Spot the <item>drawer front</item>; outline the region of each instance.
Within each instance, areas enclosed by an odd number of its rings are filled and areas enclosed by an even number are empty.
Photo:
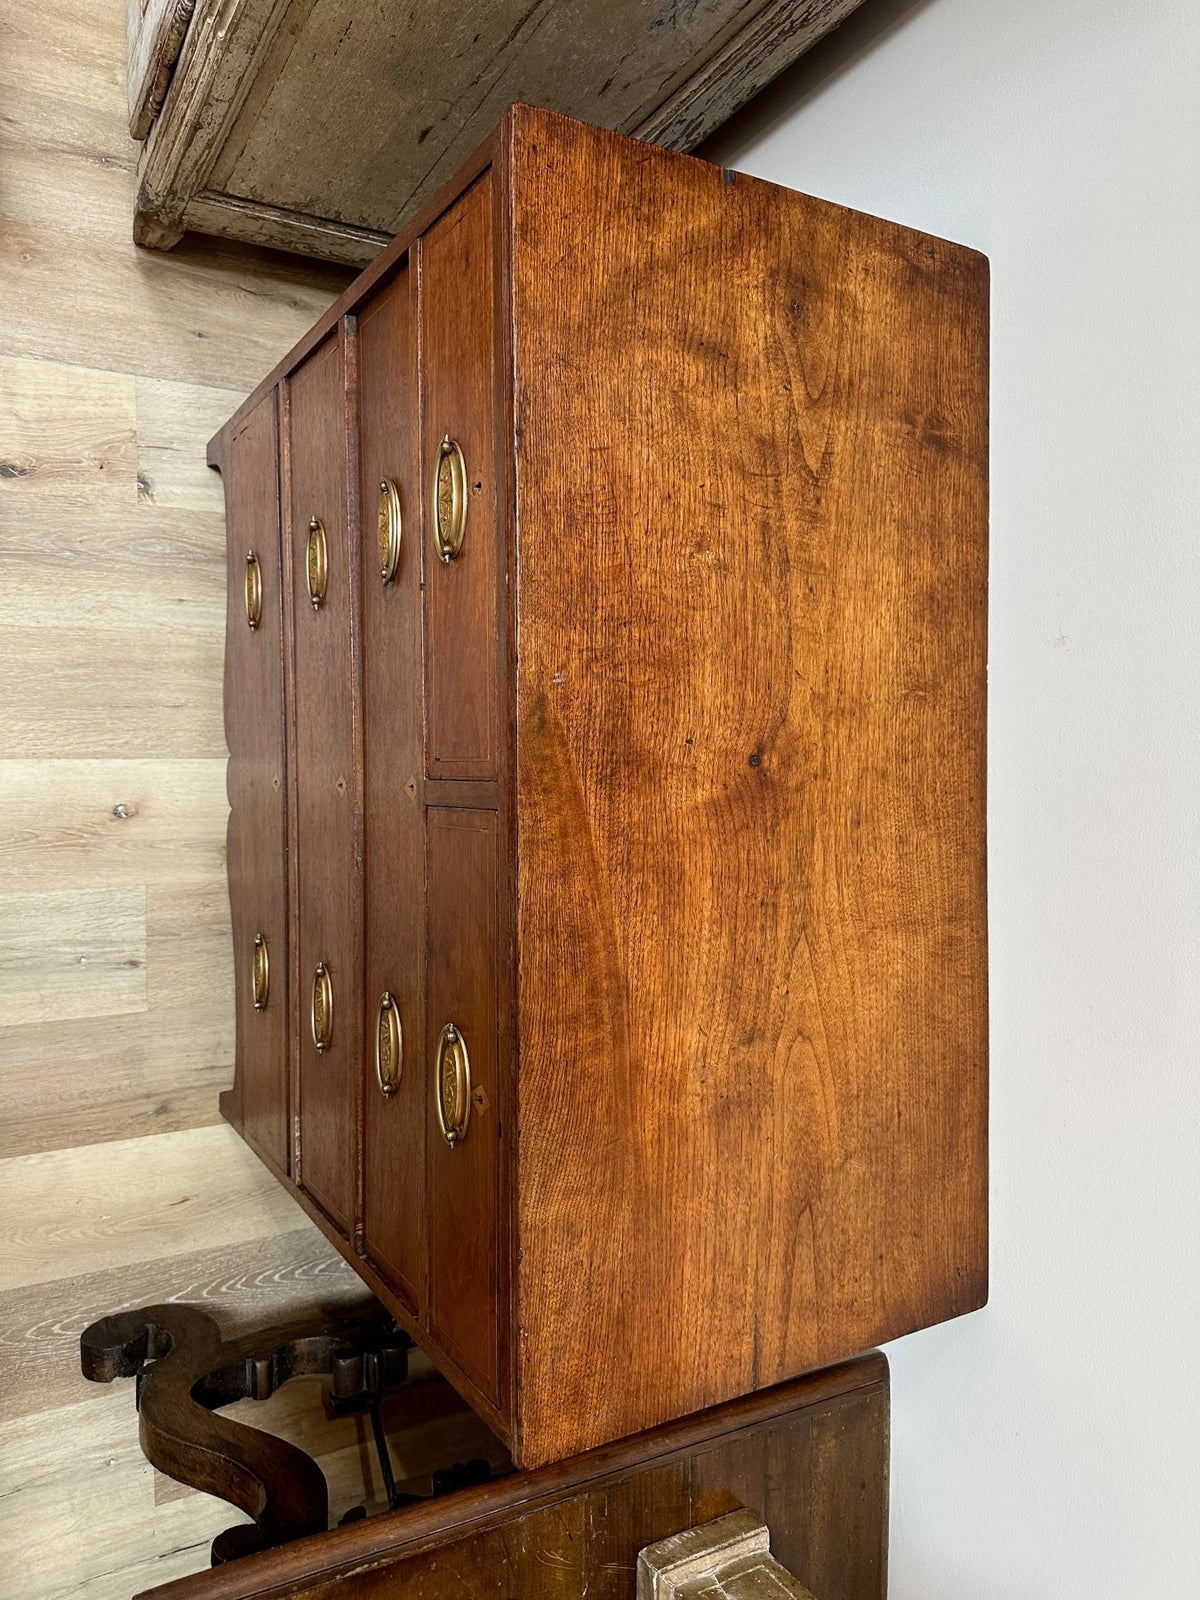
[[[496,812],[429,807],[427,828],[429,916],[427,1029],[429,1072],[428,1149],[429,1327],[436,1340],[493,1404],[499,1404],[498,1316],[500,1306],[498,1212],[498,1145],[501,1113],[497,1039],[497,895],[498,833]],[[469,1088],[456,1071],[464,1048],[469,1071]]]
[[[288,952],[282,600],[276,395],[272,394],[257,406],[230,442],[225,481],[228,540],[228,598],[225,676],[225,726],[229,752],[227,861],[231,905],[235,977],[237,1075],[226,1109],[251,1142],[283,1172],[288,1169]]]
[[[427,1102],[423,993],[425,928],[422,786],[421,542],[414,285],[407,266],[363,311],[358,322],[361,534],[359,556],[363,600],[366,1036],[364,1099],[364,1245],[367,1257],[419,1316],[424,1300],[423,1161]]]
[[[420,292],[422,335],[422,492],[425,498],[426,642],[428,673],[428,775],[433,778],[496,779],[498,742],[498,569],[496,458],[494,432],[493,187],[489,171],[426,234],[420,244]]]
[[[291,542],[298,884],[298,996],[295,1008],[299,1060],[300,1184],[348,1237],[353,1220],[357,1142],[358,1063],[361,1045],[360,887],[355,848],[355,755],[352,712],[352,584],[346,522],[346,463],[342,363],[336,340],[331,338],[300,367],[290,383],[290,538]]]

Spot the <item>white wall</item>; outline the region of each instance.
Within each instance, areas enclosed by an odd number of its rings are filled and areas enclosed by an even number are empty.
[[[978,247],[991,257],[993,298],[990,740],[990,855],[992,1023],[992,1300],[986,1311],[893,1345],[892,1600],[1200,1598],[1200,1041],[1197,841],[1200,391],[1200,25],[1193,0],[888,0],[869,15],[761,99],[704,152],[734,167]]]

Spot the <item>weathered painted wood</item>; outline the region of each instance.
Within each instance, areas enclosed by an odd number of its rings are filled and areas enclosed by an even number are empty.
[[[433,7],[406,13],[355,0],[199,0],[178,56],[169,100],[151,128],[143,158],[135,230],[139,243],[167,249],[189,228],[361,264],[406,223],[452,174],[513,100],[544,105],[678,149],[690,149],[855,8],[861,0],[721,0],[688,8],[667,0],[594,0],[585,7],[562,0],[503,0],[465,12]],[[163,39],[169,41],[177,13],[167,1]]]
[[[144,139],[162,107],[195,6],[195,0],[128,0],[129,62],[128,76],[130,133],[134,139]]]

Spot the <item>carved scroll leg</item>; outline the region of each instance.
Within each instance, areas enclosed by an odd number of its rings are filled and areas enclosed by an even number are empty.
[[[242,1361],[219,1373],[230,1347],[222,1347],[218,1329],[210,1316],[185,1306],[159,1305],[102,1319],[81,1335],[81,1364],[85,1377],[105,1383],[118,1376],[137,1376],[140,1443],[148,1461],[172,1478],[231,1502],[254,1518],[255,1527],[230,1527],[213,1542],[213,1563],[326,1529],[328,1521],[328,1493],[324,1474],[309,1455],[283,1440],[212,1413],[208,1405],[223,1405],[250,1393],[257,1368]],[[298,1362],[291,1349],[266,1364],[288,1376],[308,1369],[305,1358],[312,1346],[341,1350],[336,1340],[297,1341]],[[203,1380],[216,1371],[218,1382],[206,1386]]]
[[[84,1377],[93,1382],[110,1382],[118,1377],[137,1377],[148,1363],[167,1358],[173,1349],[185,1348],[202,1360],[213,1359],[220,1343],[219,1331],[211,1316],[187,1306],[164,1304],[110,1315],[89,1326],[80,1337],[81,1369]]]
[[[742,1509],[642,1548],[638,1557],[637,1600],[814,1600],[812,1593],[770,1555],[768,1529],[753,1512]]]

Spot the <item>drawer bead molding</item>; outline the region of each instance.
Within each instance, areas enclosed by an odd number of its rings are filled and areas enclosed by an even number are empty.
[[[321,960],[315,968],[311,994],[310,1021],[313,1042],[318,1053],[325,1053],[332,1043],[334,998],[331,978],[325,963]]]
[[[464,540],[467,512],[465,459],[460,445],[447,434],[439,446],[434,475],[433,491],[435,538],[439,559],[449,566],[460,554]]]
[[[379,1002],[375,1033],[375,1070],[379,1089],[385,1099],[395,1096],[400,1084],[403,1067],[403,1033],[398,1005],[390,992],[385,992]]]
[[[453,1022],[442,1027],[435,1054],[435,1079],[439,1125],[447,1145],[453,1148],[465,1139],[470,1121],[471,1107],[471,1078],[469,1058],[465,1038]]]
[[[257,630],[261,621],[262,611],[262,584],[261,565],[254,549],[247,552],[244,579],[244,599],[246,619],[251,632]]]
[[[381,580],[385,587],[393,583],[398,571],[402,540],[402,521],[400,497],[397,485],[390,477],[385,477],[380,481],[377,530],[378,554]]]
[[[252,989],[254,1009],[258,1011],[265,1011],[268,1002],[270,970],[267,940],[261,932],[255,936],[252,958]]]
[[[325,528],[320,518],[314,515],[309,521],[306,550],[306,580],[309,597],[314,612],[319,610],[326,597],[328,572],[328,546]]]
[[[816,1600],[811,1591],[771,1556],[768,1529],[753,1512],[742,1508],[644,1547],[638,1556],[636,1600]]]

